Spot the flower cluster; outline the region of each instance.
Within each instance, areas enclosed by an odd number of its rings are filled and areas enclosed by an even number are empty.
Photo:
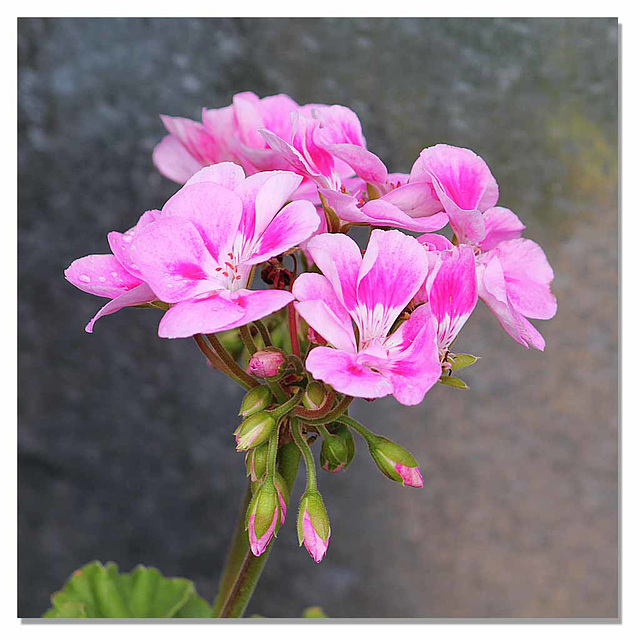
[[[354,455],[353,430],[365,439],[375,463],[386,476],[407,486],[422,487],[423,480],[414,457],[399,445],[373,433],[348,416],[347,409],[354,396],[371,400],[392,394],[403,405],[417,405],[437,382],[466,389],[452,373],[476,361],[475,356],[452,353],[454,341],[481,298],[515,342],[543,350],[546,342],[529,320],[553,318],[557,305],[550,288],[554,274],[540,246],[522,236],[525,227],[515,213],[498,205],[498,185],[485,161],[470,150],[441,144],[422,150],[409,174],[389,173],[383,161],[367,149],[358,116],[346,106],[317,104],[299,105],[285,94],[261,98],[250,92],[235,95],[231,106],[203,111],[202,122],[162,116],[168,134],[156,147],[152,157],[160,173],[182,185],[160,210],[146,211],[129,231],[107,235],[111,253],[79,258],[64,273],[78,289],[109,299],[85,328],[91,333],[97,319],[129,306],[164,309],[157,334],[166,338],[194,338],[210,363],[249,390],[241,408],[242,423],[235,432],[238,450],[245,452],[254,495],[247,513],[248,540],[254,555],[262,554],[285,519],[290,487],[283,471],[292,455],[305,458],[308,485],[301,501],[298,526],[300,540],[317,562],[325,555],[331,531],[318,488],[310,443],[322,437],[321,467],[332,473],[346,469]],[[354,225],[371,231],[364,252],[348,234]],[[264,286],[254,286],[259,273]],[[438,233],[449,225],[450,234]]]

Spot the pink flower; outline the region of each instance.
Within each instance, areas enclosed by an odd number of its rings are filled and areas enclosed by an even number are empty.
[[[325,234],[314,237],[308,244],[308,249],[322,274],[303,273],[295,282],[293,292],[297,300],[296,309],[312,328],[333,347],[314,347],[307,358],[306,366],[315,378],[329,384],[339,392],[358,397],[377,398],[392,394],[404,405],[418,404],[441,374],[434,324],[429,305],[422,305],[391,334],[391,328],[425,281],[428,269],[426,252],[415,239],[400,232],[374,230],[364,257],[352,239],[342,234]],[[358,331],[357,341],[353,326],[354,321]]]
[[[263,128],[287,139],[291,134],[291,113],[301,109],[294,100],[283,94],[260,98],[252,92],[243,92],[234,96],[232,105],[217,109],[203,109],[202,124],[186,118],[160,116],[169,134],[154,149],[153,160],[160,172],[170,179],[183,184],[201,168],[224,161],[233,161],[241,165],[248,175],[264,170],[286,169],[288,165],[277,153],[271,150],[257,130]]]
[[[460,243],[475,244],[483,240],[485,236],[485,226],[482,214],[495,205],[498,199],[498,186],[486,163],[471,150],[442,144],[422,150],[411,171],[410,183],[419,182],[431,190],[426,200],[435,204],[437,200],[448,216],[450,224]]]
[[[419,180],[419,176],[411,183],[407,174],[390,174],[386,183],[377,186],[375,190],[379,196],[371,199],[366,183],[361,180],[346,181],[351,191],[344,189],[340,191],[324,188],[319,190],[328,206],[335,211],[339,218],[347,222],[368,224],[374,226],[390,226],[423,233],[440,230],[448,223],[448,216],[442,209],[440,201],[432,195],[431,185]]]
[[[248,372],[258,378],[264,379],[278,376],[281,366],[285,361],[285,353],[279,349],[273,348],[267,348],[258,351],[251,356],[247,369]]]
[[[421,488],[424,486],[422,474],[417,467],[410,467],[397,463],[394,468],[402,478],[402,485],[409,486],[416,488]]]
[[[437,323],[437,340],[441,355],[448,349],[475,308],[478,297],[475,256],[473,248],[467,245],[455,247],[443,236],[435,234],[426,234],[417,239],[426,247],[430,265],[429,273],[423,286],[415,298],[416,302],[429,302],[432,313]]]
[[[160,337],[175,338],[188,337],[198,333],[212,333],[234,328],[264,317],[285,306],[293,297],[289,292],[276,290],[248,291],[249,277],[253,267],[291,248],[309,237],[320,224],[315,209],[308,201],[294,201],[284,206],[301,182],[301,177],[289,172],[263,172],[246,178],[241,168],[233,163],[221,163],[201,170],[165,204],[160,217],[141,231],[135,245],[135,261],[144,279],[159,299],[172,305],[162,318],[159,328]]]
[[[320,187],[339,190],[345,179],[354,173],[367,182],[376,183],[385,183],[387,178],[387,169],[379,158],[367,150],[359,119],[353,111],[344,106],[307,105],[292,114],[292,130],[289,136],[283,136],[267,129],[260,129],[261,134],[269,146],[283,158],[295,172],[311,179]]]
[[[103,306],[87,325],[85,329],[88,333],[92,333],[95,322],[101,317],[112,314],[125,307],[139,305],[155,301],[158,297],[145,282],[138,267],[131,258],[131,250],[141,230],[154,221],[160,213],[159,211],[149,211],[144,213],[136,225],[124,233],[112,232],[107,236],[113,254],[91,255],[75,260],[65,271],[65,277],[69,282],[83,291],[102,297],[111,298],[110,302]]]

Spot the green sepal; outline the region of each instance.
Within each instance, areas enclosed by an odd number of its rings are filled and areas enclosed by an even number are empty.
[[[447,375],[443,375],[438,382],[444,385],[459,389],[469,389],[468,385],[463,381],[457,378]]]
[[[304,513],[308,511],[311,521],[311,523],[316,532],[322,540],[326,541],[330,534],[330,527],[328,515],[321,495],[318,491],[306,490],[301,499],[297,522],[297,530],[299,545],[301,546],[304,541]]]
[[[129,573],[119,573],[117,565],[111,562],[103,566],[100,562],[95,561],[74,572],[60,591],[53,594],[51,598],[53,606],[42,617],[53,618],[203,618],[212,617],[211,607],[197,593],[194,585],[191,581],[181,578],[166,578],[156,569],[140,565]]]
[[[449,354],[448,358],[451,364],[451,370],[454,371],[462,369],[471,365],[475,363],[480,358],[471,354]]]

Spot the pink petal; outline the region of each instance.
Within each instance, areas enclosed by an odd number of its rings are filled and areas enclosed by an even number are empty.
[[[255,514],[252,514],[249,519],[248,528],[248,534],[250,545],[252,552],[255,556],[261,555],[266,549],[274,535],[277,524],[278,516],[278,510],[275,508],[273,519],[269,527],[261,537],[257,538],[255,531]]]
[[[261,235],[277,214],[291,197],[294,191],[298,188],[302,181],[302,177],[291,172],[286,171],[270,172],[268,178],[258,191],[255,198],[255,237]]]
[[[418,237],[416,240],[431,250],[444,251],[453,248],[454,245],[444,236],[440,234],[434,234],[428,233]]]
[[[242,167],[232,162],[221,162],[201,169],[188,180],[185,186],[202,182],[211,182],[232,191],[242,183],[245,178],[245,174]]]
[[[260,99],[253,92],[245,92],[234,95],[233,99],[234,119],[240,139],[243,143],[251,147],[260,147],[264,146],[264,141],[258,132],[265,124],[259,109]]]
[[[438,324],[438,340],[440,348],[448,348],[451,344],[475,308],[478,299],[475,259],[473,249],[465,244],[458,248],[454,248],[440,253],[441,264],[430,288],[428,294],[431,310]]]
[[[142,276],[136,261],[137,241],[140,231],[159,218],[161,212],[157,210],[150,210],[143,214],[136,225],[124,233],[114,232],[110,232],[107,237],[111,250],[121,264],[133,275],[141,278]]]
[[[309,354],[306,360],[306,366],[316,380],[320,380],[330,385],[337,391],[354,397],[375,398],[383,397],[393,392],[393,387],[389,380],[380,373],[374,371],[366,364],[371,361],[356,354],[326,347],[315,347]]]
[[[293,296],[289,291],[275,290],[250,290],[242,289],[232,293],[222,292],[222,294],[229,297],[239,308],[243,310],[244,314],[241,320],[232,322],[220,330],[228,330],[263,318],[281,309],[294,300]]]
[[[189,337],[201,333],[215,333],[232,324],[242,319],[245,314],[244,310],[232,301],[214,293],[209,297],[185,300],[174,305],[165,313],[160,323],[158,333],[159,337],[172,339]]]
[[[183,218],[164,216],[140,232],[136,245],[136,256],[137,264],[143,278],[155,292],[160,300],[167,302],[178,302],[221,287],[214,278],[215,270],[218,266],[209,253],[197,228],[189,221]],[[195,189],[197,185],[187,189]]]
[[[358,199],[352,195],[331,189],[318,189],[328,205],[342,221],[371,224],[373,221],[371,217],[363,213],[361,209],[357,205]]]
[[[304,273],[295,280],[292,293],[298,301],[295,306],[297,311],[313,329],[327,341],[338,349],[350,352],[356,352],[355,337],[351,318],[347,311],[338,299],[332,286],[328,279],[319,274],[311,273]]]
[[[359,177],[368,182],[384,184],[386,182],[388,175],[387,169],[383,162],[373,153],[361,147],[351,144],[334,144],[327,147],[331,154],[347,163]]]
[[[171,180],[180,184],[184,183],[195,173],[202,168],[202,163],[193,157],[176,137],[167,134],[155,147],[153,151],[152,158],[153,162],[160,173]]]
[[[279,136],[265,129],[261,129],[260,133],[270,148],[279,154],[291,167],[298,174],[312,178],[316,177],[318,174],[309,164],[303,155],[290,144]]]
[[[431,216],[442,211],[443,207],[436,194],[431,183],[425,182],[410,182],[391,190],[380,199],[394,205],[400,209],[408,216],[412,218],[422,218]]]
[[[101,317],[112,314],[123,308],[148,303],[157,300],[157,296],[155,294],[147,284],[140,284],[140,285],[124,293],[113,299],[100,309],[96,315],[90,321],[85,328],[85,332],[92,333],[95,322]]]
[[[237,236],[243,210],[242,201],[236,193],[211,182],[200,182],[182,187],[165,205],[162,211],[164,217],[178,217],[187,219],[197,228],[210,254],[218,261],[223,263],[227,258],[227,254],[233,251],[233,246]]]
[[[186,118],[161,115],[160,116],[167,131],[179,141],[193,158],[202,166],[206,166],[222,159],[219,146],[214,138],[202,124]]]
[[[313,526],[309,514],[305,511],[303,518],[303,537],[304,545],[308,552],[317,564],[320,562],[326,554],[330,536],[330,532],[326,541],[324,540],[318,535]]]
[[[65,277],[70,283],[85,292],[102,297],[115,298],[141,284],[141,280],[133,275],[122,266],[115,256],[108,254],[103,255],[91,255],[75,260],[64,272]]]
[[[390,202],[381,198],[367,202],[360,211],[362,215],[369,224],[379,226],[394,226],[411,231],[422,232],[422,233],[440,230],[448,223],[449,219],[447,214],[443,212],[438,213],[424,217],[414,218],[408,215],[398,207]]]
[[[357,297],[359,306],[366,308],[366,317],[363,311],[358,311],[361,342],[370,337],[384,337],[399,314],[413,298],[427,276],[428,267],[426,254],[422,246],[412,237],[395,230],[389,231],[373,230],[358,274]]]
[[[526,227],[519,219],[516,214],[508,209],[501,207],[493,207],[485,212],[483,217],[486,231],[486,235],[483,241],[479,245],[483,251],[488,251],[492,249],[502,242],[520,237],[522,232]]]
[[[405,485],[417,488],[423,488],[423,479],[418,467],[408,467],[399,463],[394,466],[396,470],[402,478],[402,484]]]
[[[348,311],[355,309],[357,303],[356,290],[358,275],[362,260],[360,249],[354,240],[343,234],[322,234],[314,237],[307,243],[307,248],[315,263],[330,282],[338,298]]]
[[[279,212],[262,233],[254,242],[252,249],[252,254],[245,262],[249,265],[258,264],[291,248],[308,239],[317,229],[320,223],[315,207],[310,202],[302,200],[289,203]]]

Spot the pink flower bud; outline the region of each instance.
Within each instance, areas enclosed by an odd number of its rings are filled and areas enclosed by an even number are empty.
[[[272,481],[266,480],[256,492],[248,508],[246,525],[251,551],[256,557],[264,552],[279,528],[280,524],[281,505],[278,493]]]
[[[395,468],[401,477],[404,485],[406,485],[417,488],[423,488],[423,479],[421,473],[417,467],[409,467],[396,462]]]
[[[320,562],[326,554],[330,536],[330,526],[328,517],[320,493],[316,491],[306,491],[302,498],[298,518],[298,531],[299,545],[303,544],[316,563]]]
[[[264,411],[261,411],[245,419],[238,428],[234,434],[236,438],[237,446],[238,451],[246,450],[257,447],[267,441],[276,427],[276,422],[272,415]]]
[[[373,436],[369,441],[369,445],[370,453],[374,461],[382,473],[388,478],[397,482],[401,482],[405,486],[409,486],[419,488],[423,488],[423,478],[418,468],[418,464],[412,454],[398,444],[379,436]]]
[[[250,359],[247,370],[250,374],[262,379],[269,378],[273,378],[279,376],[281,366],[285,363],[285,355],[281,350],[273,348],[266,349],[257,351]]]

